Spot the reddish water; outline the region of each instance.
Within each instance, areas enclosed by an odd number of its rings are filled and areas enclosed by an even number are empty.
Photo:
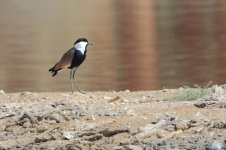
[[[94,45],[89,47],[87,59],[77,71],[76,75],[82,89],[87,90],[147,90],[160,89],[163,87],[172,88],[176,88],[183,85],[205,84],[212,80],[213,83],[224,84],[226,81],[226,71],[225,67],[226,61],[226,0],[198,0],[186,1],[176,0],[172,1],[158,0],[144,0],[140,1],[122,0],[111,0],[107,1],[103,0],[95,1],[90,0],[86,1],[70,0],[66,2],[59,0],[38,1],[32,0],[16,0],[12,1],[0,1],[0,49],[1,53],[0,58],[0,88],[7,92],[32,91],[70,91],[69,70],[62,71],[56,78],[52,78],[47,70],[58,61],[63,53],[72,46],[75,40],[80,37],[87,37]]]

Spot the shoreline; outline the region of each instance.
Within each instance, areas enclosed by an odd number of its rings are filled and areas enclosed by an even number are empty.
[[[167,89],[155,91],[130,91],[108,92],[102,91],[86,92],[86,94],[65,92],[30,92],[4,93],[0,94],[0,100],[1,104],[0,109],[0,149],[21,149],[25,148],[30,149],[54,149],[58,148],[67,149],[113,149],[117,150],[130,149],[183,149],[188,148],[195,149],[212,148],[215,146],[225,148],[226,132],[226,123],[224,118],[226,118],[225,107],[225,93],[218,87],[212,87],[208,92],[207,96],[194,100],[175,100],[175,96],[179,97],[177,93],[188,94],[185,92],[192,92],[197,95],[197,91],[187,91],[183,88],[177,89]],[[215,95],[216,99],[212,100],[207,99]]]

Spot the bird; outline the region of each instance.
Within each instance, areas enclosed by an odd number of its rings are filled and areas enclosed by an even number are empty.
[[[93,45],[91,42],[90,44],[86,38],[79,38],[74,42],[74,46],[64,53],[60,60],[51,68],[49,70],[51,73],[53,77],[57,75],[58,71],[60,71],[64,69],[70,69],[70,76],[71,86],[72,94],[74,91],[74,86],[73,82],[75,82],[77,87],[79,91],[79,92],[84,94],[84,91],[82,91],[75,77],[75,72],[78,67],[83,63],[86,57],[87,51],[87,46],[89,45]]]

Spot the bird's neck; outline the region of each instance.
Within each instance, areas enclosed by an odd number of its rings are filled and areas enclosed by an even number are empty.
[[[81,42],[76,44],[74,45],[76,46],[74,46],[76,50],[78,50],[83,54],[85,54],[87,45],[87,43],[83,42],[85,43]]]

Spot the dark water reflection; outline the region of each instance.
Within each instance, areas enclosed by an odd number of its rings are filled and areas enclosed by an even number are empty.
[[[144,1],[116,0],[82,1],[70,0],[66,2],[58,0],[39,1],[29,0],[0,1],[0,49],[1,53],[0,58],[0,88],[8,92],[23,91],[70,91],[69,76],[69,71],[63,71],[56,78],[52,78],[47,70],[58,60],[65,51],[71,47],[75,39],[79,37],[85,37],[96,45],[89,47],[86,61],[78,70],[76,74],[81,87],[86,90],[122,90],[126,89],[137,90],[144,90],[159,89],[163,87],[174,88],[184,85],[204,84],[210,81],[220,84],[224,84],[226,80],[226,70],[223,65],[226,64],[226,1],[222,0],[198,0],[186,1],[176,0],[172,1],[158,0],[142,0]]]

